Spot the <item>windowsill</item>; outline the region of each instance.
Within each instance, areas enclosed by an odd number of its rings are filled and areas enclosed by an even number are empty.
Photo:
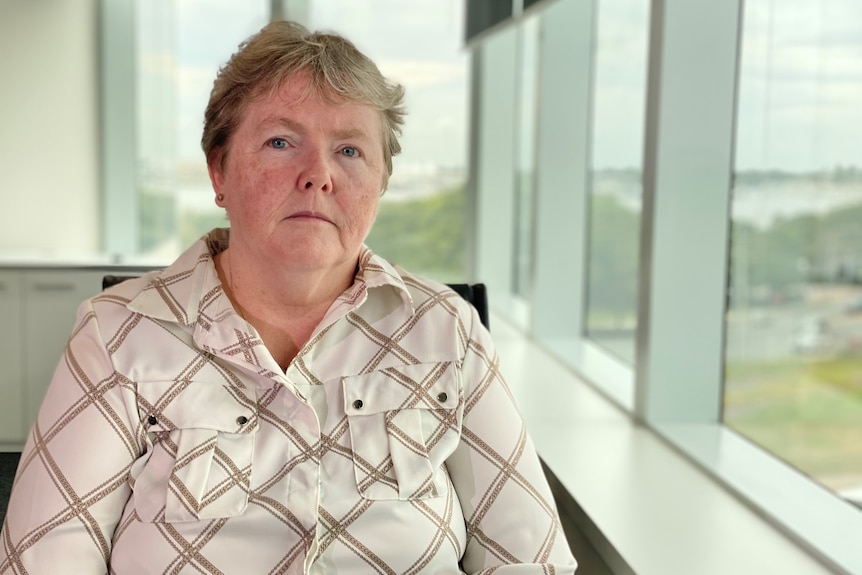
[[[167,264],[163,259],[139,256],[126,257],[101,253],[63,253],[44,251],[6,251],[0,253],[0,269],[72,269],[76,270],[99,269],[117,270],[130,269],[153,269],[163,267]]]
[[[708,472],[722,478],[733,492],[756,509],[761,510],[790,532],[836,562],[836,569],[854,573],[862,572],[862,557],[857,538],[847,534],[862,533],[862,513],[850,503],[843,500],[778,459],[766,455],[758,446],[721,425],[666,424],[659,427],[660,432]]]
[[[589,541],[609,565],[624,565],[637,575],[709,574],[833,573],[806,551],[651,430],[636,424],[627,414],[499,316],[494,316],[491,323],[503,370],[522,411],[540,455],[584,513],[583,521],[592,527],[584,535],[601,539]]]

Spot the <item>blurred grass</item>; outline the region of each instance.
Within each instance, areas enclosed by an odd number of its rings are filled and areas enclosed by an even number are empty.
[[[391,262],[401,266],[411,272],[418,273],[445,282],[463,281],[465,261],[466,195],[462,185],[428,197],[405,201],[386,201],[385,197],[380,203],[377,218],[366,241],[370,248]]]
[[[775,361],[729,365],[726,372],[724,421],[729,426],[828,487],[835,489],[862,484],[862,359],[855,357]]]
[[[852,395],[862,398],[862,358],[856,357],[841,357],[833,360],[817,362],[813,367],[813,374],[816,378]]]

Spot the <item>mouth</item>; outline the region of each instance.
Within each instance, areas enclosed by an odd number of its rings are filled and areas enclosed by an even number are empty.
[[[295,221],[314,221],[323,222],[331,224],[335,224],[332,220],[323,214],[318,212],[310,211],[302,211],[291,214],[287,219]]]

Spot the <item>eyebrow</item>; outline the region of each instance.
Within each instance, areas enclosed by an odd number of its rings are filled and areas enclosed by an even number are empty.
[[[308,131],[302,123],[285,117],[275,117],[271,116],[261,121],[259,125],[260,128],[279,127],[285,127],[302,135]],[[358,128],[349,128],[335,131],[333,135],[338,139],[361,139],[368,140],[369,138],[366,132]]]

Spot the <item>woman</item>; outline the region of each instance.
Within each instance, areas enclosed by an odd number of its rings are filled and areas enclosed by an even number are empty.
[[[23,453],[2,534],[5,556],[0,573],[477,573],[500,566],[500,573],[573,573],[574,567],[538,458],[500,373],[491,341],[472,307],[444,286],[396,269],[363,246],[397,153],[403,90],[388,83],[371,62],[343,37],[310,33],[294,24],[279,21],[248,40],[217,75],[206,114],[202,141],[217,204],[226,209],[232,228],[212,231],[165,270],[123,283],[82,304],[74,330]]]

